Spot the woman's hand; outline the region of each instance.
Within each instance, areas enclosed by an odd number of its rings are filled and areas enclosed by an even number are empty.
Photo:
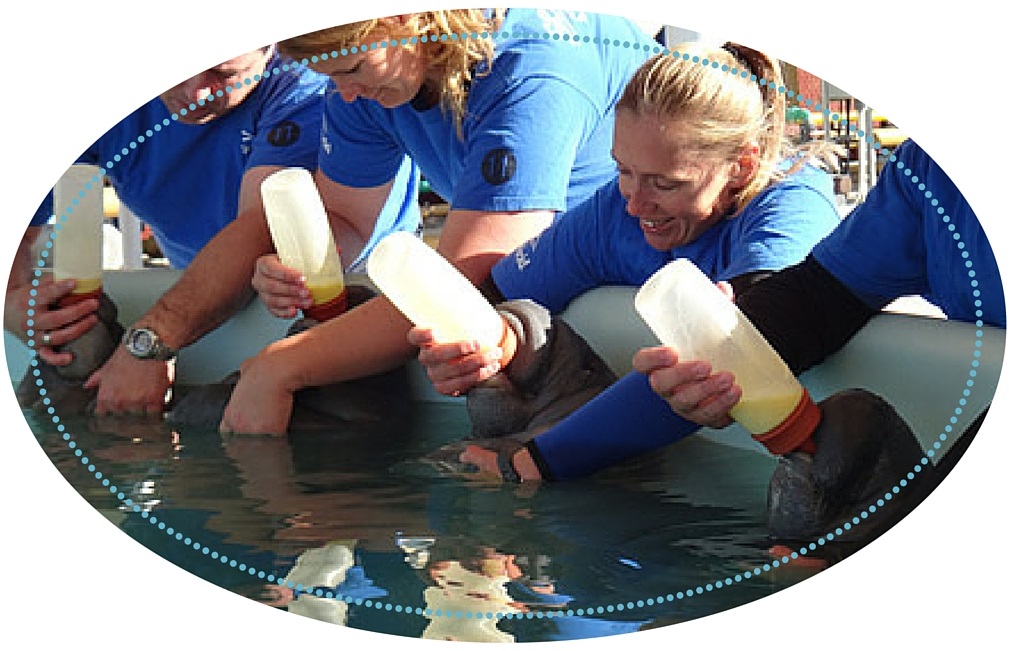
[[[304,279],[300,272],[283,265],[276,254],[269,254],[258,257],[252,281],[252,285],[270,312],[280,318],[290,319],[296,317],[299,309],[311,307],[312,300]]]
[[[240,378],[225,409],[219,429],[223,433],[262,434],[286,435],[293,408],[294,392],[286,388],[279,379],[279,375],[266,357],[262,353],[243,362],[240,369]]]
[[[465,393],[475,385],[491,377],[500,371],[503,352],[499,347],[481,351],[476,341],[447,343],[437,343],[431,330],[415,327],[408,332],[408,341],[419,348],[418,360],[425,368],[429,378],[436,390],[443,395],[457,396]]]
[[[728,412],[741,398],[741,389],[735,384],[732,374],[727,372],[711,374],[711,364],[703,361],[680,361],[674,350],[667,347],[659,346],[640,350],[633,358],[633,366],[638,372],[648,375],[651,388],[670,405],[674,412],[686,419],[706,427],[719,428],[727,426],[734,421]]]

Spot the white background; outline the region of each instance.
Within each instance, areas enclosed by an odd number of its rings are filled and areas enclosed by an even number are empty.
[[[79,152],[119,119],[163,89],[207,67],[262,44],[329,25],[406,10],[430,9],[430,3],[379,0],[344,10],[339,2],[155,3],[109,0],[98,3],[26,2],[2,20],[5,67],[2,109],[4,237],[0,238],[1,268],[9,268],[17,240],[45,192]],[[134,543],[94,511],[60,477],[35,442],[8,391],[1,394],[6,444],[0,457],[2,619],[5,639],[29,641],[43,649],[71,643],[98,648],[250,648],[392,642],[404,648],[431,648],[431,644],[334,627],[269,609],[198,580]],[[802,67],[862,99],[909,133],[944,167],[974,207],[1007,270],[1005,214],[995,197],[1003,189],[1005,80],[1004,29],[980,0],[964,0],[929,11],[921,3],[724,0],[696,3],[621,2],[621,11],[652,24],[666,23],[739,41]],[[1006,438],[1001,428],[1006,412],[1004,389],[966,457],[933,495],[893,531],[841,565],[784,592],[726,613],[626,638],[553,644],[558,648],[600,649],[627,643],[653,648],[705,644],[763,649],[845,649],[891,645],[921,648],[991,647],[981,642],[1002,637],[1006,564],[1003,556]],[[556,2],[546,6],[613,12],[613,2]]]

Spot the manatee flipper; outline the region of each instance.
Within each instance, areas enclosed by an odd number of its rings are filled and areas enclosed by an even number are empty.
[[[462,441],[441,448],[422,460],[436,467],[450,469],[449,474],[459,474],[450,467],[467,465],[458,461],[458,456],[467,445],[476,444],[499,452],[499,467],[504,477],[509,478],[510,466],[502,466],[518,448],[513,443],[523,444],[545,431],[600,393],[616,380],[616,376],[581,336],[566,323],[535,302],[523,299],[502,303],[496,307],[516,334],[517,349],[506,370],[470,389],[466,396],[466,404],[472,428],[471,434]],[[500,438],[504,440],[499,444],[493,442]]]
[[[505,374],[500,374],[476,386],[467,393],[467,407],[472,425],[471,439],[481,439],[508,436],[526,441],[558,422],[616,381],[616,376],[588,344],[565,321],[550,314],[547,309],[532,301],[523,299],[501,303],[497,309],[508,322],[517,337],[517,348]]]
[[[29,366],[16,391],[19,404],[22,408],[42,412],[52,408],[55,413],[62,415],[84,414],[92,410],[97,391],[84,389],[83,384],[91,374],[107,361],[121,341],[124,329],[118,322],[118,310],[114,302],[103,292],[100,297],[97,311],[98,323],[80,337],[60,347],[60,351],[69,352],[74,356],[72,362],[65,366],[57,367],[44,363],[36,356],[37,366]]]
[[[921,487],[932,484],[931,475],[935,470],[928,464],[920,464],[923,454],[920,444],[911,429],[890,404],[875,394],[862,390],[847,390],[834,395],[820,403],[822,414],[821,422],[812,436],[817,450],[812,456],[804,452],[796,452],[783,456],[771,478],[768,493],[768,524],[771,537],[781,542],[805,544],[841,527],[856,515],[861,521],[837,539],[839,546],[860,548],[880,535],[917,505],[925,496]],[[860,515],[890,492],[892,497],[867,518]],[[917,464],[922,468],[903,490],[898,485]],[[896,485],[899,492],[891,492]]]
[[[398,473],[412,475],[424,475],[431,474],[444,477],[454,476],[459,477],[471,477],[480,474],[480,468],[472,464],[461,461],[460,457],[469,445],[476,445],[497,453],[498,470],[505,481],[516,482],[521,481],[510,462],[511,457],[524,446],[524,442],[509,436],[501,436],[496,438],[482,439],[464,438],[442,446],[433,452],[426,454],[416,461],[397,464],[393,470]]]

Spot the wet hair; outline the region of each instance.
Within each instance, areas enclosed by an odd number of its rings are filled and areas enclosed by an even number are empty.
[[[479,63],[486,62],[488,69],[493,56],[493,40],[487,36],[499,28],[505,10],[468,9],[432,11],[405,15],[403,23],[391,18],[380,18],[323,29],[282,41],[278,45],[281,53],[296,59],[303,59],[361,45],[370,45],[369,36],[378,29],[383,39],[410,39],[411,43],[396,45],[400,47],[426,47],[429,56],[428,67],[443,67],[442,85],[438,92],[443,109],[451,114],[457,131],[461,135],[461,125],[465,112],[469,88]]]
[[[758,51],[734,43],[718,44],[686,43],[668,48],[671,53],[658,55],[648,60],[635,74],[627,85],[617,105],[617,111],[629,111],[638,115],[677,120],[679,127],[690,130],[684,139],[700,157],[735,163],[748,144],[757,144],[759,151],[750,179],[737,195],[734,209],[737,213],[755,196],[783,175],[779,170],[780,161],[786,156],[785,125],[785,97],[777,89],[782,83],[782,73],[777,61]]]

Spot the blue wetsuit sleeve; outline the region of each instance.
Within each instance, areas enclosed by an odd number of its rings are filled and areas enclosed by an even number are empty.
[[[657,449],[679,440],[697,431],[698,425],[680,417],[650,387],[647,376],[632,371],[551,429],[529,442],[530,451],[546,479],[565,480],[588,476],[616,463]]]

